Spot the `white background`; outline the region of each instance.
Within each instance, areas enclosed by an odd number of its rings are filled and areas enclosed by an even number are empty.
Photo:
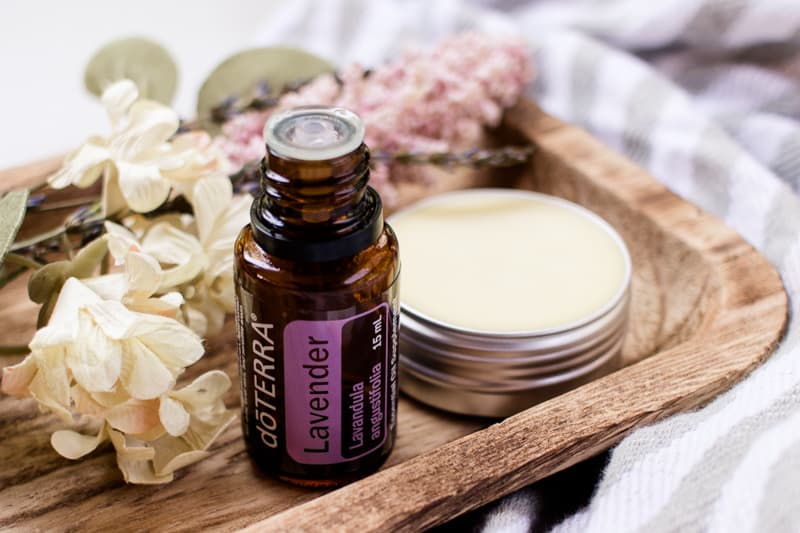
[[[192,116],[196,92],[206,75],[223,59],[241,49],[259,45],[269,33],[270,13],[279,2],[274,0],[189,1],[156,0],[0,0],[0,164],[1,169],[67,151],[81,143],[90,134],[107,132],[108,125],[103,111],[94,97],[85,91],[83,84],[84,67],[95,51],[115,37],[144,36],[160,42],[172,55],[178,65],[179,83],[175,106],[184,116]]]

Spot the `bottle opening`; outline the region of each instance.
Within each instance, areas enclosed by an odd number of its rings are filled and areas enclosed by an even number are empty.
[[[272,116],[264,127],[264,139],[270,150],[283,157],[309,161],[327,160],[343,156],[355,150],[362,144],[364,136],[364,125],[355,113],[343,108],[323,106],[305,106],[291,109]]]

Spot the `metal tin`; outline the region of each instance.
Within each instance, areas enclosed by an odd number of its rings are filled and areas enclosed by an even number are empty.
[[[565,200],[525,191],[505,191],[510,194],[529,195],[540,201],[551,202],[573,210],[592,221],[609,235],[620,251],[624,262],[624,278],[619,290],[601,309],[579,320],[557,327],[530,331],[502,332],[467,329],[424,315],[403,302],[401,292],[400,386],[405,393],[420,401],[445,410],[462,414],[492,417],[508,416],[526,408],[618,369],[621,361],[620,352],[627,326],[630,296],[631,264],[630,256],[623,240],[609,224],[590,211]],[[448,195],[465,193],[456,191],[428,199],[422,205],[432,202],[447,202]],[[412,206],[389,219],[408,214],[420,206]],[[488,193],[496,194],[497,189],[485,189]],[[480,188],[470,193],[480,194]]]

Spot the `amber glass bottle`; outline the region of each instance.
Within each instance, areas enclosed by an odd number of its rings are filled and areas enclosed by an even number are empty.
[[[342,108],[304,107],[274,115],[264,127],[268,153],[263,162],[263,195],[253,203],[250,225],[243,229],[235,245],[235,269],[243,430],[249,453],[262,469],[287,481],[308,486],[329,486],[349,482],[379,467],[393,448],[397,422],[398,246],[393,230],[384,223],[380,198],[369,185],[369,151],[363,143],[364,128],[358,116]]]

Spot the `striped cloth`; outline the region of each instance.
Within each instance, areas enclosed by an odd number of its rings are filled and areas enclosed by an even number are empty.
[[[800,0],[607,0],[603,2],[498,0],[467,4],[453,0],[392,2],[388,1],[340,0],[323,2],[297,1],[274,14],[258,42],[293,42],[343,62],[376,63],[410,42],[431,42],[448,33],[469,28],[498,33],[518,32],[530,41],[539,75],[529,94],[552,114],[583,126],[613,148],[635,160],[672,190],[726,221],[780,269],[796,317],[800,303],[800,77]],[[650,532],[673,531],[763,532],[800,531],[800,324],[791,320],[787,336],[776,353],[744,381],[702,409],[636,431],[616,447],[588,506],[554,527],[554,532]],[[478,522],[484,531],[526,531],[537,528],[537,491],[529,489],[507,498]]]

